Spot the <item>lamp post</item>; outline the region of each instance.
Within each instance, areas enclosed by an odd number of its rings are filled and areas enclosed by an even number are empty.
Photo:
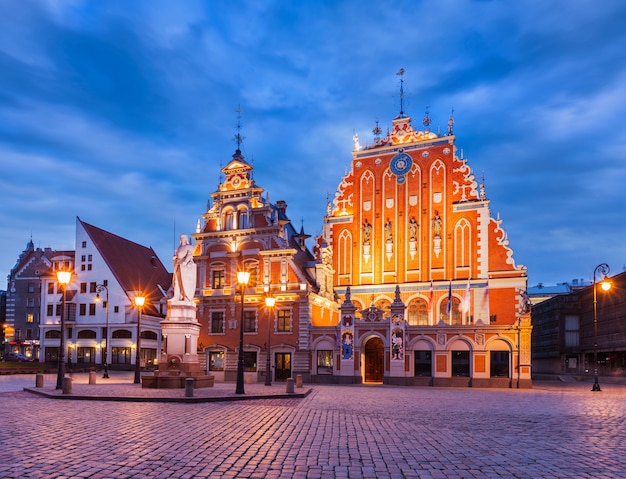
[[[598,358],[597,329],[597,286],[596,277],[599,272],[604,277],[600,283],[602,290],[607,291],[611,288],[611,283],[608,279],[607,276],[610,270],[608,264],[602,263],[597,266],[594,270],[593,277],[593,312],[594,334],[594,382],[591,391],[601,391],[601,389],[598,380]]]
[[[134,381],[134,384],[141,384],[140,373],[140,353],[141,325],[141,321],[142,309],[144,305],[145,301],[145,297],[141,295],[137,295],[134,299],[138,312],[137,329],[136,355]]]
[[[244,333],[244,300],[245,288],[248,283],[250,276],[250,272],[243,270],[237,272],[237,280],[241,289],[241,315],[240,330],[239,347],[238,362],[236,386],[235,394],[245,394],[244,387],[244,353],[243,349]]]
[[[104,349],[102,361],[103,365],[103,378],[109,378],[108,369],[108,346],[109,326],[108,322],[109,316],[109,294],[107,286],[102,284],[96,286],[96,295],[95,299],[98,303],[101,299],[100,294],[103,290],[106,293],[105,298],[105,336]]]
[[[59,350],[58,367],[56,389],[62,389],[63,387],[64,372],[65,346],[64,342],[65,326],[65,319],[66,311],[65,313],[66,294],[66,290],[71,278],[72,273],[69,271],[57,271],[57,280],[62,289],[62,297],[61,318],[60,327],[61,331],[60,338],[60,346]]]
[[[275,305],[276,298],[271,296],[266,296],[265,301],[268,312],[268,325],[267,348],[266,362],[265,375],[265,386],[271,386],[271,352],[270,354],[271,349],[270,345],[273,314],[273,309]]]

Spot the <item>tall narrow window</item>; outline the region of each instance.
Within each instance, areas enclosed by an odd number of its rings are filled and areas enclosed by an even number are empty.
[[[213,270],[212,273],[212,289],[223,289],[225,284],[225,272],[222,268],[218,270]]]
[[[289,310],[282,309],[277,311],[277,332],[291,332],[291,311]]]
[[[251,333],[256,332],[256,312],[254,311],[244,311],[244,332]]]
[[[224,334],[224,312],[220,311],[213,311],[211,314],[211,334]]]

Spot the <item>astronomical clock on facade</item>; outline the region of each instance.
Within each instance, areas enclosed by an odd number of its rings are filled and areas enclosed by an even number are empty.
[[[492,218],[483,184],[478,182],[466,160],[458,156],[451,116],[445,136],[429,131],[431,120],[427,112],[422,130],[415,127],[410,117],[401,112],[394,120],[386,137],[380,137],[381,127],[375,126],[373,143],[362,147],[355,135],[351,169],[341,180],[333,202],[329,204],[322,235],[316,239],[314,250],[321,262],[324,248],[330,250],[334,291],[341,299],[339,325],[312,329],[313,349],[333,351],[333,382],[377,382],[414,385],[492,387],[527,387],[531,385],[530,352],[531,330],[526,291],[527,279],[525,266],[516,265],[500,218]]]
[[[253,169],[238,149],[225,167],[217,191],[213,192],[195,234],[195,260],[198,265],[198,318],[202,325],[199,346],[206,358],[207,367],[217,380],[235,380],[242,322],[244,327],[243,351],[247,381],[261,381],[269,369],[273,381],[301,374],[307,383],[380,383],[429,386],[524,387],[531,386],[530,353],[531,326],[527,304],[525,267],[516,264],[500,219],[492,217],[484,186],[477,181],[465,158],[458,157],[451,117],[445,136],[431,132],[428,113],[419,130],[401,110],[384,138],[376,125],[372,143],[362,147],[355,135],[351,169],[340,181],[334,200],[328,204],[322,231],[309,251],[303,228],[298,232],[287,217],[285,201],[269,202],[269,195],[253,180]],[[243,289],[237,282],[237,271],[250,271],[250,280]],[[275,298],[274,308],[266,307],[266,297]]]

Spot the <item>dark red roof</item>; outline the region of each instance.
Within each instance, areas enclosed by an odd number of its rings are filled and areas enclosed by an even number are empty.
[[[146,296],[145,313],[158,316],[159,312],[153,304],[164,298],[164,293],[169,289],[172,279],[172,274],[168,272],[152,248],[143,246],[84,222],[78,218],[80,222],[107,264],[118,282],[125,291],[141,291]]]

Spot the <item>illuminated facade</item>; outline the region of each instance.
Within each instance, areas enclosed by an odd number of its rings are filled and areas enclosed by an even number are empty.
[[[479,184],[465,158],[458,157],[451,116],[446,136],[429,132],[430,118],[426,114],[423,131],[416,129],[408,116],[402,112],[393,120],[390,132],[382,139],[380,127],[374,128],[374,143],[363,147],[355,135],[351,169],[341,180],[336,195],[325,216],[323,233],[316,240],[315,252],[318,261],[331,264],[334,291],[341,297],[339,325],[328,326],[312,318],[312,358],[312,380],[349,383],[365,381],[415,385],[490,387],[527,387],[531,385],[530,356],[531,330],[526,291],[527,279],[525,266],[516,265],[500,219],[491,216],[483,184]],[[330,357],[331,368],[317,369],[323,357]],[[322,253],[331,256],[323,260]]]
[[[253,169],[237,148],[230,162],[222,169],[223,179],[211,196],[207,209],[198,224],[195,240],[194,259],[197,265],[198,277],[196,297],[198,304],[198,320],[202,325],[198,345],[205,355],[208,371],[218,380],[236,380],[241,322],[244,328],[244,373],[246,381],[261,381],[265,379],[267,359],[269,353],[271,380],[283,380],[301,374],[305,380],[309,380],[311,364],[311,325],[315,323],[336,324],[338,307],[332,291],[332,275],[329,263],[317,262],[304,242],[309,236],[296,230],[286,215],[287,204],[282,200],[272,204],[262,188],[253,181]],[[237,273],[240,269],[250,272],[250,279],[244,290],[242,312],[241,289],[237,282]],[[266,308],[265,299],[270,294],[276,301],[273,310]]]

